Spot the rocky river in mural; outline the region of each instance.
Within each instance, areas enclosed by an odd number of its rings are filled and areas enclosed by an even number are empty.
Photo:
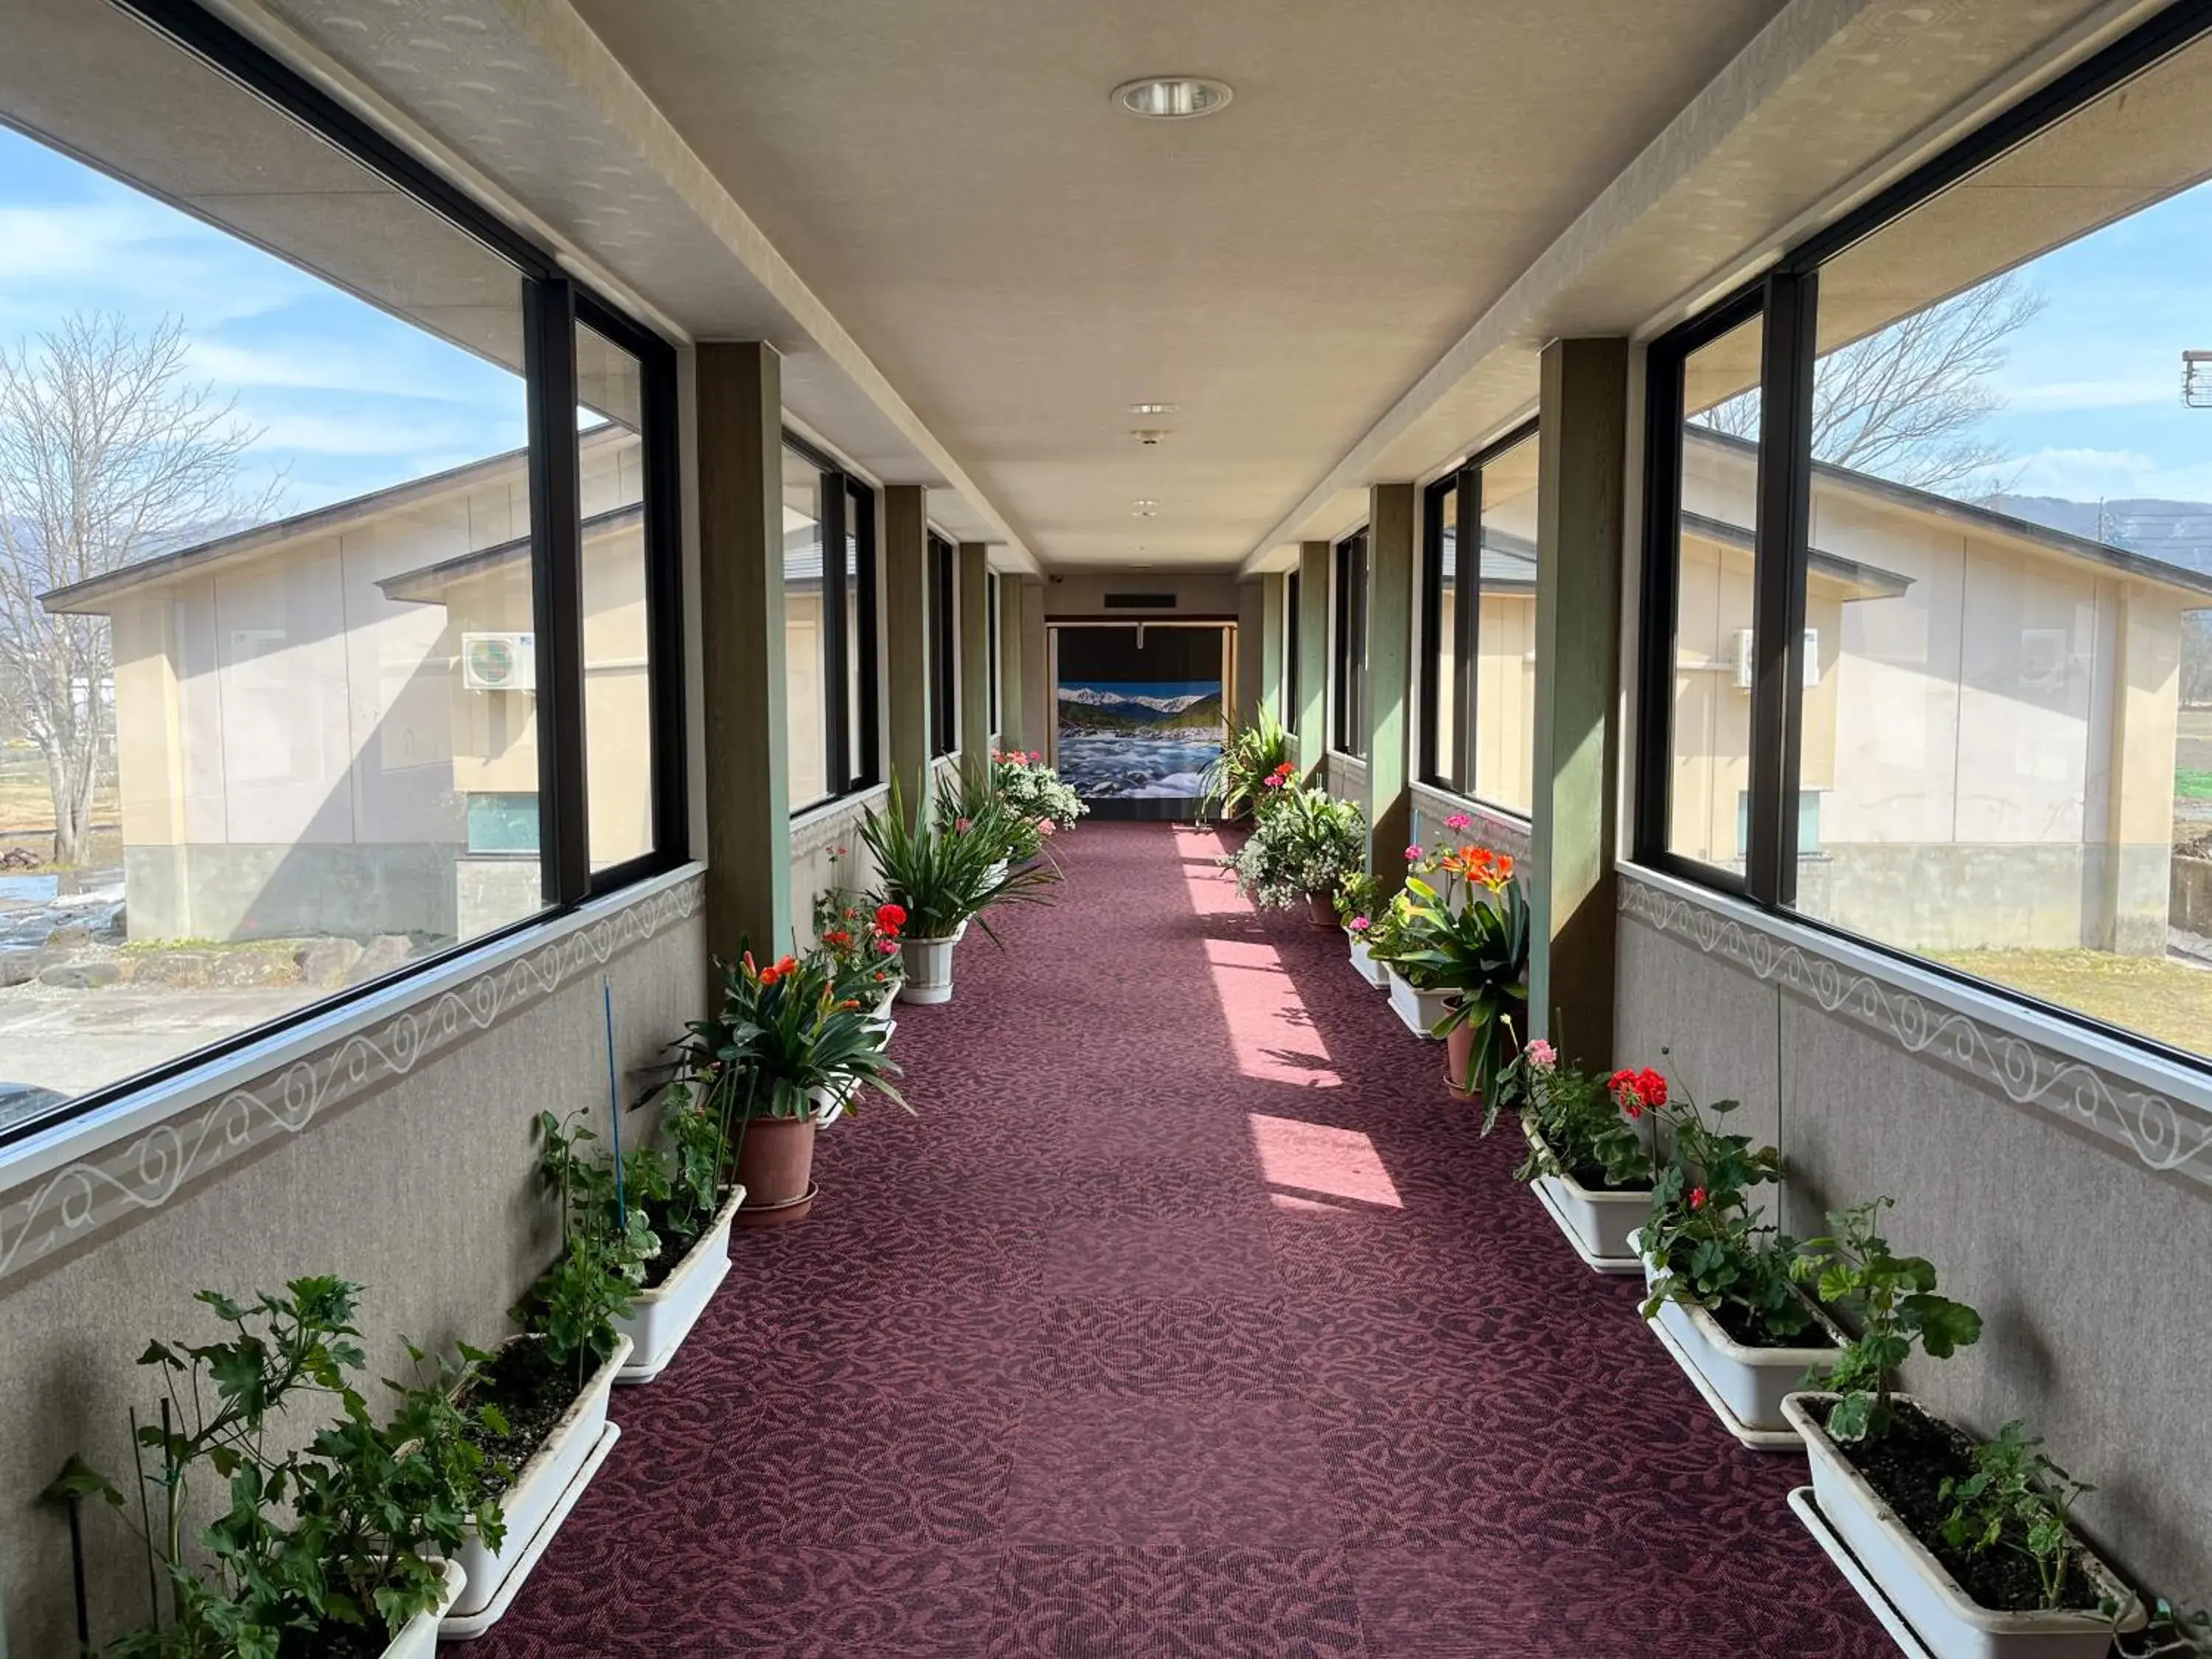
[[[1220,751],[1224,734],[1219,682],[1198,683],[1061,684],[1059,688],[1059,731],[1055,759],[1060,775],[1085,798],[1095,799],[1190,799],[1200,794],[1202,774]]]

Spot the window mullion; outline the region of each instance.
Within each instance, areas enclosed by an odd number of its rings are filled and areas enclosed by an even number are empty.
[[[578,398],[574,287],[567,278],[526,279],[524,287],[532,538],[534,550],[533,590],[537,682],[535,709],[539,781],[541,890],[549,904],[570,905],[586,898],[590,887],[585,746],[580,461],[576,440]]]
[[[1458,479],[1457,584],[1455,621],[1457,718],[1452,774],[1459,793],[1471,797],[1475,793],[1479,685],[1480,611],[1481,601],[1481,469],[1472,465],[1462,468]]]
[[[822,560],[822,633],[823,647],[826,775],[833,793],[842,795],[850,790],[854,769],[848,736],[848,690],[846,630],[847,605],[846,522],[849,507],[848,479],[841,473],[823,477],[818,493]]]
[[[1794,897],[1798,830],[1795,822],[1802,697],[1804,590],[1809,512],[1810,435],[1816,307],[1814,276],[1777,273],[1768,278],[1765,289],[1754,548],[1750,775],[1750,836],[1746,870],[1747,893],[1757,902],[1784,905]]]

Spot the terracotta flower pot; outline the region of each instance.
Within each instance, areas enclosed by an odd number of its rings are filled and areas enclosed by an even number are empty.
[[[1473,1091],[1473,1080],[1469,1076],[1474,1044],[1474,1031],[1471,1024],[1463,1024],[1451,1029],[1445,1036],[1448,1082],[1454,1092],[1468,1097]]]
[[[797,1219],[813,1194],[811,1173],[817,1130],[814,1116],[754,1118],[742,1127],[736,1177],[748,1195],[737,1217],[742,1225],[764,1224],[770,1218]]]
[[[1306,894],[1310,922],[1315,927],[1333,929],[1340,927],[1333,894],[1317,890],[1310,891]]]

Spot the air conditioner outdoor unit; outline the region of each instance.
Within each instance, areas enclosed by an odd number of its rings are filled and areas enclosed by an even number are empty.
[[[1747,692],[1754,688],[1756,678],[1756,661],[1753,646],[1753,630],[1747,628],[1732,630],[1729,659],[1735,689]],[[1820,678],[1819,629],[1808,627],[1803,631],[1802,684],[1808,688],[1818,685]]]
[[[471,632],[462,635],[462,670],[465,688],[471,690],[534,692],[536,663],[533,632]]]

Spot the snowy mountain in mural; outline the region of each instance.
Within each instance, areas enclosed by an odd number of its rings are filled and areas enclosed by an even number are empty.
[[[1216,681],[1159,684],[1063,683],[1059,687],[1057,769],[1079,793],[1091,799],[1173,799],[1197,797],[1204,769],[1219,754],[1224,735],[1221,684]]]

